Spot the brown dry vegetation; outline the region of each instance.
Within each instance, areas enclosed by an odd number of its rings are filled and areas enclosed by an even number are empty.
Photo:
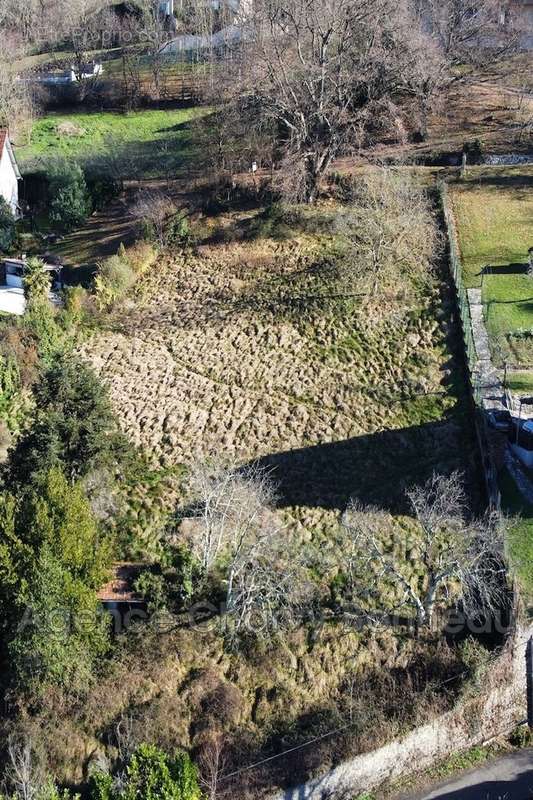
[[[449,708],[457,694],[458,684],[452,680],[464,668],[455,652],[444,645],[400,637],[387,630],[368,636],[327,624],[313,632],[306,627],[269,651],[257,647],[245,657],[225,651],[222,638],[215,633],[184,630],[159,633],[144,627],[133,637],[82,699],[66,702],[62,692],[50,693],[42,707],[26,718],[24,728],[49,769],[61,782],[83,782],[93,765],[106,759],[113,761],[121,751],[148,740],[172,751],[178,745],[199,754],[205,741],[218,732],[224,732],[224,773],[254,763],[259,758],[277,754],[311,737],[354,723],[347,735],[297,753],[295,759],[283,758],[269,765],[267,773],[255,771],[224,787],[232,798],[261,797],[267,787],[292,783],[355,752],[372,748],[413,725]],[[250,795],[244,787],[251,781]]]
[[[438,269],[433,274],[397,275],[390,289],[373,296],[358,294],[365,283],[354,282],[352,297],[335,296],[335,248],[340,246],[332,226],[338,207],[330,202],[274,225],[257,212],[235,213],[203,221],[202,244],[194,250],[163,255],[148,277],[111,317],[108,329],[95,334],[84,350],[110,388],[112,402],[124,431],[145,450],[155,470],[138,485],[127,488],[130,546],[139,554],[153,554],[165,520],[186,491],[179,466],[222,456],[230,465],[257,461],[270,467],[279,486],[279,503],[290,523],[286,535],[310,545],[311,559],[317,563],[335,551],[334,530],[351,496],[392,513],[407,533],[413,525],[401,503],[405,487],[425,480],[435,469],[445,474],[460,468],[473,489],[474,448],[453,323],[453,304]],[[256,642],[237,654],[227,649],[219,623],[207,633],[192,629],[186,619],[172,618],[172,629],[155,632],[145,625],[125,636],[112,659],[78,700],[59,691],[47,695],[24,722],[49,771],[65,782],[82,782],[95,758],[114,760],[120,750],[146,739],[169,749],[179,745],[199,754],[206,740],[222,731],[226,772],[353,721],[349,733],[270,765],[267,774],[247,773],[252,788],[231,788],[227,797],[261,797],[259,786],[295,782],[350,753],[368,749],[451,705],[466,667],[460,648],[448,646],[437,634],[415,639],[404,630],[359,631],[326,613],[322,624],[315,620],[267,645]],[[335,571],[315,575],[325,595],[335,593]]]
[[[394,509],[406,485],[426,479],[434,470],[469,469],[472,453],[460,392],[460,366],[452,360],[449,318],[435,306],[444,299],[438,278],[426,289],[418,289],[398,276],[396,291],[368,302],[316,299],[332,293],[320,271],[328,236],[295,231],[287,240],[263,239],[202,244],[195,253],[161,259],[144,289],[144,298],[134,311],[117,313],[114,333],[107,331],[91,341],[86,351],[99,374],[108,382],[117,416],[125,432],[148,452],[154,466],[168,466],[221,456],[230,464],[257,460],[274,469],[284,506],[290,508],[293,517],[315,536],[344,509],[351,495]],[[225,225],[235,228],[236,220],[227,218]],[[214,238],[231,238],[227,232]]]

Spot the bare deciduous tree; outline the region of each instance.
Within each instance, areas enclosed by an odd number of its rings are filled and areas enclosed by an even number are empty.
[[[509,54],[516,47],[516,37],[512,29],[502,25],[503,3],[499,0],[418,0],[418,9],[424,23],[444,54],[449,65],[453,67],[461,66],[461,74],[454,75],[455,79],[465,79],[465,66],[474,66],[476,70],[488,66],[493,66],[496,60]]]
[[[169,196],[160,191],[142,191],[138,196],[130,211],[131,214],[139,223],[152,229],[154,237],[160,246],[165,245],[165,230],[166,224],[170,217],[176,211],[176,207]]]
[[[506,573],[503,557],[502,519],[493,515],[469,523],[465,519],[466,502],[459,474],[454,473],[447,477],[435,475],[424,485],[406,492],[417,524],[417,537],[408,541],[404,531],[394,527],[391,519],[374,508],[363,507],[355,501],[351,503],[342,520],[342,542],[343,566],[355,613],[373,621],[382,620],[396,614],[412,613],[418,625],[432,627],[436,608],[449,602],[451,597],[463,604],[466,612],[474,615],[489,614],[502,607],[505,595]]]
[[[8,763],[5,774],[5,778],[9,789],[15,791],[15,796],[21,800],[34,800],[37,796],[42,785],[42,775],[35,761],[31,740],[24,737],[10,736],[8,743]]]
[[[34,117],[35,109],[33,97],[28,83],[22,80],[18,80],[14,73],[12,64],[15,59],[15,51],[10,48],[7,41],[0,52],[0,128],[9,127],[11,134],[19,138],[29,132]]]
[[[265,472],[253,466],[241,469],[210,468],[196,467],[192,474],[192,488],[198,500],[198,512],[191,538],[192,549],[206,574],[218,566],[224,573],[229,634],[235,637],[252,633],[261,637],[269,637],[275,629],[291,624],[303,602],[307,587],[302,572],[301,554],[295,554],[284,536],[285,531],[274,510],[275,492],[272,484]]]
[[[373,137],[396,128],[407,106],[428,102],[441,71],[441,57],[434,41],[426,36],[409,0],[259,0],[243,23],[240,59],[232,58],[226,64],[228,99],[239,106],[241,113],[256,124],[269,123],[278,142],[280,161],[293,172],[300,185],[301,199],[311,202],[316,198],[320,181],[335,157],[369,143]]]
[[[225,753],[225,735],[220,731],[213,731],[203,743],[201,747],[198,762],[200,774],[200,782],[206,793],[209,800],[217,800],[220,796],[220,783],[228,762]]]
[[[335,227],[348,243],[348,254],[339,264],[340,277],[350,290],[356,285],[361,289],[368,289],[374,296],[379,290],[386,290],[393,287],[397,290],[402,280],[423,282],[430,279],[439,241],[438,231],[427,196],[413,178],[404,171],[388,169],[378,169],[365,173],[355,184],[353,197],[349,207],[336,218]]]

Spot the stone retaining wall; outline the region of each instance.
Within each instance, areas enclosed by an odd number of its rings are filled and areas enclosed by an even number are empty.
[[[405,775],[431,766],[455,752],[484,742],[495,736],[509,731],[526,716],[526,692],[525,653],[527,640],[533,633],[533,627],[520,629],[491,669],[486,686],[477,696],[461,701],[455,709],[414,730],[404,737],[376,750],[355,757],[320,777],[276,795],[272,800],[350,800],[386,781],[398,779]]]

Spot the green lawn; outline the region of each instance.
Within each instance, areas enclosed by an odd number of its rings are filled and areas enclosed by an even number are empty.
[[[452,186],[450,191],[458,232],[466,287],[482,286],[486,323],[493,343],[503,335],[515,330],[533,328],[533,280],[526,275],[527,251],[533,244],[533,166],[517,167],[471,167],[465,180]]]
[[[507,386],[514,392],[522,396],[528,394],[533,394],[533,373],[529,372],[512,372],[507,375]]]
[[[147,110],[128,113],[102,112],[47,115],[36,122],[33,128],[29,145],[17,148],[16,154],[23,172],[44,170],[47,160],[62,156],[77,160],[83,167],[96,174],[109,174],[118,170],[124,178],[154,178],[170,176],[181,170],[193,152],[189,123],[201,114],[207,113],[206,109],[188,108],[175,110]]]
[[[511,264],[524,263],[527,259],[527,250],[533,243],[533,166],[513,167],[473,167],[468,171],[466,179],[450,187],[460,240],[465,282],[467,286],[481,286],[481,269],[489,266],[510,268]]]
[[[525,604],[531,612],[530,607],[533,603],[533,508],[525,501],[508,471],[504,468],[499,477],[499,482],[502,499],[502,510],[508,514],[511,521],[511,526],[508,537],[508,554],[519,578]]]

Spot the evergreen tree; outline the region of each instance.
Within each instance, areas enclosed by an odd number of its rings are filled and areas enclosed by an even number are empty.
[[[5,658],[13,681],[20,687],[34,689],[49,682],[65,685],[81,685],[89,679],[94,661],[108,649],[107,621],[100,612],[96,592],[106,579],[111,557],[110,543],[100,534],[81,486],[70,484],[59,470],[55,469],[43,477],[40,486],[29,488],[15,497],[5,493],[0,499],[0,615]]]
[[[50,221],[59,228],[65,230],[71,230],[84,223],[91,209],[90,198],[83,171],[79,165],[70,161],[60,160],[50,166],[48,170],[49,196],[49,213]]]
[[[61,465],[67,475],[72,481],[84,476],[94,469],[101,467],[114,467],[129,450],[125,438],[119,433],[106,390],[90,367],[77,358],[70,355],[64,355],[57,358],[51,367],[44,372],[34,391],[36,407],[34,422],[18,442],[11,454],[8,466],[8,480],[11,485],[23,485],[53,467]]]

